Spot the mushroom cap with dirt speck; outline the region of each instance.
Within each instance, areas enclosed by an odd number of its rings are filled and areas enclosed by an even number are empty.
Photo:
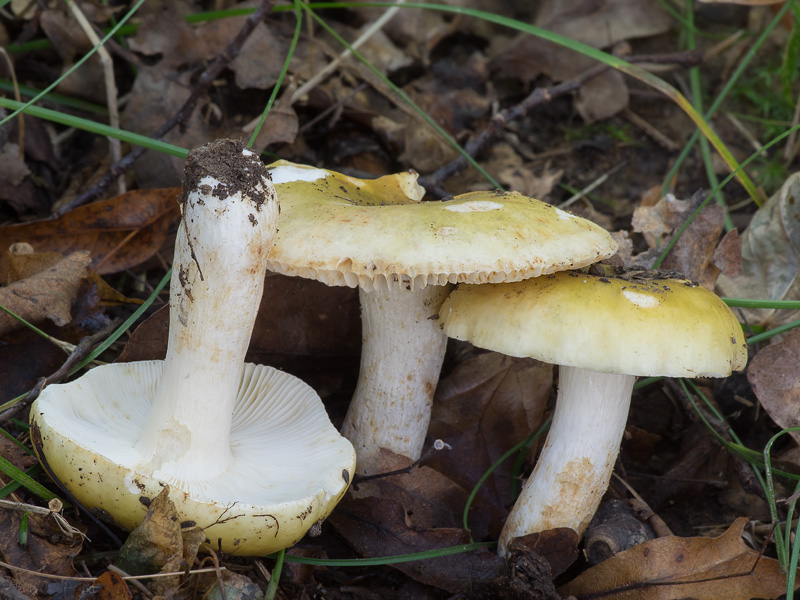
[[[142,436],[163,369],[163,361],[147,361],[98,366],[76,381],[47,387],[33,406],[31,415],[34,441],[44,450],[48,467],[83,505],[106,515],[117,525],[130,530],[142,520],[147,510],[147,499],[152,500],[169,483],[170,497],[182,519],[190,519],[203,528],[210,547],[228,553],[243,555],[263,555],[292,545],[301,539],[310,526],[327,516],[345,492],[355,469],[354,450],[331,424],[319,396],[301,380],[267,366],[246,364],[235,404],[231,434],[232,463],[222,475],[203,481],[177,481],[136,470],[141,457],[135,443]]]
[[[360,180],[331,171],[279,161],[269,166],[282,205],[280,227],[268,259],[268,267],[275,272],[315,279],[331,285],[359,286],[367,291],[387,289],[397,283],[414,288],[451,283],[478,283],[516,281],[560,270],[580,268],[612,255],[618,247],[608,232],[596,224],[538,200],[511,192],[473,192],[442,201],[420,201],[423,191],[412,172],[382,177],[374,180]]]
[[[448,336],[509,355],[531,357],[550,363],[583,368],[598,372],[621,373],[643,376],[698,377],[722,377],[744,368],[748,356],[742,328],[733,313],[717,295],[688,280],[653,278],[626,279],[573,272],[561,272],[539,278],[494,286],[459,286],[445,302],[440,312],[440,321]]]

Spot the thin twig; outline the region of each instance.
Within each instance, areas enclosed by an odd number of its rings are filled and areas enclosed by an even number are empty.
[[[107,566],[108,570],[116,573],[122,577],[123,579],[128,581],[138,589],[148,598],[153,598],[153,594],[143,583],[120,568],[113,564]]]
[[[539,105],[547,103],[556,98],[578,90],[588,81],[611,69],[606,65],[602,64],[592,68],[575,78],[552,87],[546,88],[537,88],[519,104],[496,113],[483,130],[469,140],[464,148],[467,153],[473,157],[497,135],[508,123],[524,117],[530,110]],[[432,175],[420,177],[419,183],[425,188],[436,187],[452,176],[465,169],[469,165],[462,155],[438,169]]]
[[[46,573],[35,571],[0,561],[0,567],[15,571],[24,573],[42,578],[66,581],[88,582],[92,582],[97,579],[93,577],[85,577],[69,576]],[[126,581],[180,576],[187,575],[186,571],[177,572],[157,573],[142,575],[126,575],[121,577]],[[188,574],[200,574],[217,572],[215,568],[204,568],[189,571]],[[221,567],[222,570],[226,570],[226,567]]]
[[[71,12],[92,45],[99,46],[97,53],[103,67],[105,84],[106,98],[110,126],[119,129],[118,94],[114,76],[113,60],[107,48],[101,45],[101,40],[75,0],[67,2]],[[114,162],[118,162],[121,158],[121,143],[119,139],[109,137],[110,159]],[[125,184],[124,177],[117,177],[117,194],[125,193]]]
[[[44,515],[51,515],[62,533],[71,537],[78,536],[85,538],[87,537],[77,528],[71,526],[60,513],[63,509],[63,505],[57,497],[50,500],[48,508],[41,507],[24,503],[0,499],[0,507],[4,507],[12,510]]]

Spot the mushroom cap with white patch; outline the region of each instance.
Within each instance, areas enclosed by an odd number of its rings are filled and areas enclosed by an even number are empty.
[[[545,203],[516,193],[473,192],[442,201],[420,202],[423,192],[412,171],[371,180],[360,180],[331,171],[279,161],[269,166],[281,203],[280,227],[268,259],[268,269],[285,274],[317,279],[331,285],[359,286],[367,291],[388,289],[396,284],[416,289],[431,285],[517,281],[565,269],[580,268],[614,254],[617,246],[610,234],[596,224]]]
[[[640,376],[700,377],[722,377],[744,368],[748,356],[742,329],[733,313],[717,295],[690,281],[681,279],[604,277],[577,272],[561,272],[544,277],[494,286],[461,286],[453,291],[440,310],[440,321],[448,336],[513,356],[531,357],[550,363],[609,373],[623,373]]]

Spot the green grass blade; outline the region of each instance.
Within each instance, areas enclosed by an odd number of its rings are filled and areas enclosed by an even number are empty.
[[[23,511],[22,517],[20,523],[18,531],[18,543],[23,546],[26,546],[28,541],[28,533],[29,529],[28,524],[28,515],[27,511]]]
[[[107,125],[86,119],[66,114],[53,110],[21,103],[7,98],[0,98],[0,106],[14,110],[16,115],[21,111],[32,116],[89,132],[118,139],[131,144],[141,146],[184,159],[188,154],[188,150],[175,145],[153,139],[149,137],[131,132],[111,127]]]
[[[552,417],[548,417],[538,430],[525,438],[507,451],[486,470],[473,488],[465,504],[462,516],[462,525],[464,529],[469,531],[468,521],[468,517],[471,506],[480,489],[495,470],[504,462],[509,458],[524,448],[530,448],[535,441],[549,428]]]
[[[301,564],[335,567],[356,567],[389,565],[424,560],[468,552],[484,548],[490,548],[495,546],[496,542],[478,542],[409,554],[382,557],[351,559],[320,559],[288,554],[284,557],[286,561]],[[277,554],[272,554],[270,558],[277,558]]]
[[[264,600],[274,600],[275,596],[277,592],[284,561],[285,555],[285,548],[277,553],[276,563],[272,571],[270,580],[267,589],[264,594]]]
[[[738,163],[726,146],[692,105],[679,91],[658,77],[635,65],[588,45],[536,26],[503,16],[476,9],[438,4],[408,2],[399,6],[410,8],[425,9],[464,15],[477,18],[529,34],[573,50],[624,73],[659,91],[671,99],[684,111],[711,143],[726,163],[736,175],[742,185],[757,204],[761,204],[761,196],[749,176],[740,169]],[[335,8],[359,6],[395,6],[395,3],[371,2],[358,3],[352,2],[323,2],[309,4],[306,9],[317,8]]]
[[[763,300],[726,297],[721,298],[730,307],[756,308],[777,309],[800,309],[800,301],[788,300]]]
[[[700,141],[701,153],[708,181],[711,188],[718,188],[719,182],[714,167],[708,140],[704,136]],[[700,68],[696,66],[689,70],[691,92],[693,104],[698,111],[703,111],[702,90]],[[696,50],[696,43],[694,31],[694,2],[690,0],[686,4],[687,21],[693,26],[688,32],[687,46],[689,50]],[[714,194],[715,200],[725,209],[724,218],[724,225],[727,232],[735,227],[727,210],[727,205],[720,190]]]
[[[733,87],[737,83],[747,67],[773,30],[780,22],[791,2],[787,2],[776,14],[770,22],[763,30],[745,55],[738,61],[737,66],[705,114],[705,119],[710,119],[715,113]],[[689,139],[667,175],[662,190],[662,196],[666,195],[670,186],[670,182],[675,177],[700,135],[700,131],[696,130]]]
[[[4,458],[0,456],[0,469],[4,474],[30,491],[45,501],[49,501],[57,496],[51,492]]]
[[[56,93],[50,93],[42,96],[42,100],[62,105],[62,106],[73,109],[91,113],[100,116],[108,116],[107,108],[87,101]],[[23,96],[33,97],[41,94],[42,90],[28,86],[22,85],[14,86],[13,82],[0,78],[0,90],[13,92],[18,89]]]

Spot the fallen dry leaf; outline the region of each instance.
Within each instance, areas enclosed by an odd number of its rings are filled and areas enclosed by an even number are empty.
[[[56,265],[65,258],[60,254],[55,252],[47,252],[35,253],[30,245],[26,243],[21,243],[12,245],[9,261],[8,284],[25,279]],[[113,288],[103,279],[89,268],[85,277],[97,288],[91,293],[105,306],[114,306],[124,304],[141,304],[143,300],[127,297]]]
[[[67,357],[64,351],[45,338],[29,329],[25,328],[13,331],[3,336],[0,346],[0,402],[6,402],[21,394],[28,392],[42,376],[52,374],[63,364]]]
[[[23,511],[0,509],[0,556],[4,562],[32,571],[66,577],[72,577],[78,575],[71,560],[81,551],[82,539],[78,534],[70,538],[62,533],[50,515],[28,514],[28,531],[27,544],[23,546],[18,540]],[[18,588],[32,596],[45,593],[50,580],[19,570],[13,570],[14,581]]]
[[[89,253],[84,250],[73,253],[46,269],[20,281],[15,282],[0,289],[0,304],[26,320],[35,324],[48,319],[60,327],[71,321],[71,307],[77,296],[82,280],[86,278],[88,265],[90,261]],[[23,326],[19,321],[7,313],[3,311],[0,315],[0,335]]]
[[[111,571],[106,571],[99,576],[92,585],[100,587],[95,596],[96,600],[129,600],[133,597],[126,583],[118,573]]]
[[[574,596],[579,600],[599,597],[616,600],[669,600],[679,598],[692,598],[698,600],[749,600],[753,598],[776,598],[786,592],[786,582],[777,560],[760,556],[758,552],[746,546],[741,537],[748,520],[742,517],[735,521],[725,533],[716,538],[684,538],[673,536],[659,538],[639,545],[621,553],[586,571],[558,590],[561,594]]]
[[[467,531],[455,528],[417,529],[408,526],[406,512],[400,502],[372,497],[357,499],[349,497],[339,504],[328,520],[358,553],[366,557],[388,556],[420,552],[468,543],[470,539]],[[485,550],[471,552],[392,565],[417,581],[455,593],[465,590],[475,583],[496,579],[503,574],[505,567],[504,561],[496,553]]]
[[[730,229],[723,237],[716,249],[713,256],[714,264],[720,269],[721,273],[730,277],[735,277],[742,274],[742,248],[741,237],[736,229]]]
[[[41,27],[62,59],[62,68],[65,72],[73,65],[76,56],[84,53],[91,48],[92,44],[78,22],[64,6],[55,5],[44,10],[41,15]],[[99,55],[95,54],[82,64],[80,68],[73,71],[70,76],[62,81],[56,88],[60,93],[101,103],[105,101],[105,91],[103,66]]]
[[[552,170],[548,161],[545,165],[524,160],[509,143],[497,142],[486,149],[483,163],[488,171],[494,174],[498,181],[507,188],[537,199],[545,201],[561,178],[564,170]],[[461,175],[459,182],[451,181],[449,190],[460,193],[481,189],[491,189],[491,185],[478,174],[470,171]],[[451,187],[458,182],[458,189]]]
[[[723,230],[724,210],[719,204],[709,204],[698,214],[684,231],[661,265],[661,269],[677,271],[690,279],[698,281],[708,289],[713,289],[720,271],[714,263],[714,253]],[[664,242],[678,231],[691,215],[703,199],[699,194],[689,200],[680,200],[668,194],[653,206],[639,206],[634,211],[632,221],[633,230],[643,234],[651,250],[635,257],[633,263],[649,267],[661,251]]]
[[[539,426],[552,387],[552,366],[529,359],[514,358],[496,353],[482,353],[467,359],[439,383],[435,396],[432,419],[428,434],[429,439],[439,438],[453,446],[451,451],[437,453],[427,464],[450,478],[464,489],[470,492],[489,467],[509,449],[530,434]],[[497,468],[481,488],[475,499],[469,518],[470,528],[476,538],[497,537],[511,501],[511,477],[512,461],[507,461]]]
[[[254,582],[244,575],[231,572],[229,569],[221,574],[220,580],[214,582],[211,587],[203,596],[203,600],[260,600],[264,597],[264,593],[260,589]]]
[[[20,156],[20,148],[18,144],[12,143],[7,143],[0,150],[0,183],[3,187],[8,186],[15,186],[20,184],[26,176],[30,175],[30,170],[25,161],[23,156]]]
[[[800,426],[800,329],[792,329],[781,341],[765,347],[758,352],[749,364],[747,371],[748,380],[760,403],[775,423],[782,428],[787,428]],[[800,431],[788,432],[800,444]]]
[[[165,486],[159,495],[151,501],[144,519],[129,535],[120,550],[118,566],[126,572],[135,575],[139,575],[156,573],[175,558],[183,556],[183,544],[180,523],[174,504],[168,497],[169,488]]]
[[[702,483],[719,480],[722,474],[726,473],[731,456],[702,423],[693,423],[684,429],[680,445],[679,457],[667,471],[663,473],[662,478],[652,484],[648,492],[649,502],[654,509],[661,510],[681,499],[693,500],[708,490],[707,484]]]
[[[747,227],[741,235],[741,275],[733,277],[719,275],[718,286],[722,294],[727,296],[765,300],[800,300],[800,215],[796,209],[800,199],[800,173],[794,173],[785,182],[781,189],[756,211]],[[769,329],[797,319],[800,315],[798,310],[741,309],[750,325],[761,325]]]
[[[508,546],[509,561],[514,561],[517,556],[535,554],[542,557],[548,562],[552,576],[561,575],[578,557],[578,545],[580,541],[577,533],[571,528],[563,527],[530,534],[512,539]]]
[[[410,473],[380,478],[358,486],[357,497],[372,496],[399,502],[405,508],[408,524],[416,529],[429,529],[447,527],[460,527],[464,507],[469,493],[442,473],[427,466],[415,467]],[[384,473],[406,468],[413,462],[408,458],[385,449],[381,449],[381,456],[377,472]]]
[[[118,272],[140,264],[154,255],[162,246],[166,240],[169,228],[179,217],[178,198],[180,194],[180,188],[131,191],[111,199],[77,208],[57,219],[4,226],[0,227],[0,248],[4,249],[17,242],[27,242],[38,252],[51,251],[68,254],[77,250],[87,250],[91,252],[93,269],[100,275]],[[8,259],[4,252],[0,254],[0,281],[6,281],[8,269]]]

